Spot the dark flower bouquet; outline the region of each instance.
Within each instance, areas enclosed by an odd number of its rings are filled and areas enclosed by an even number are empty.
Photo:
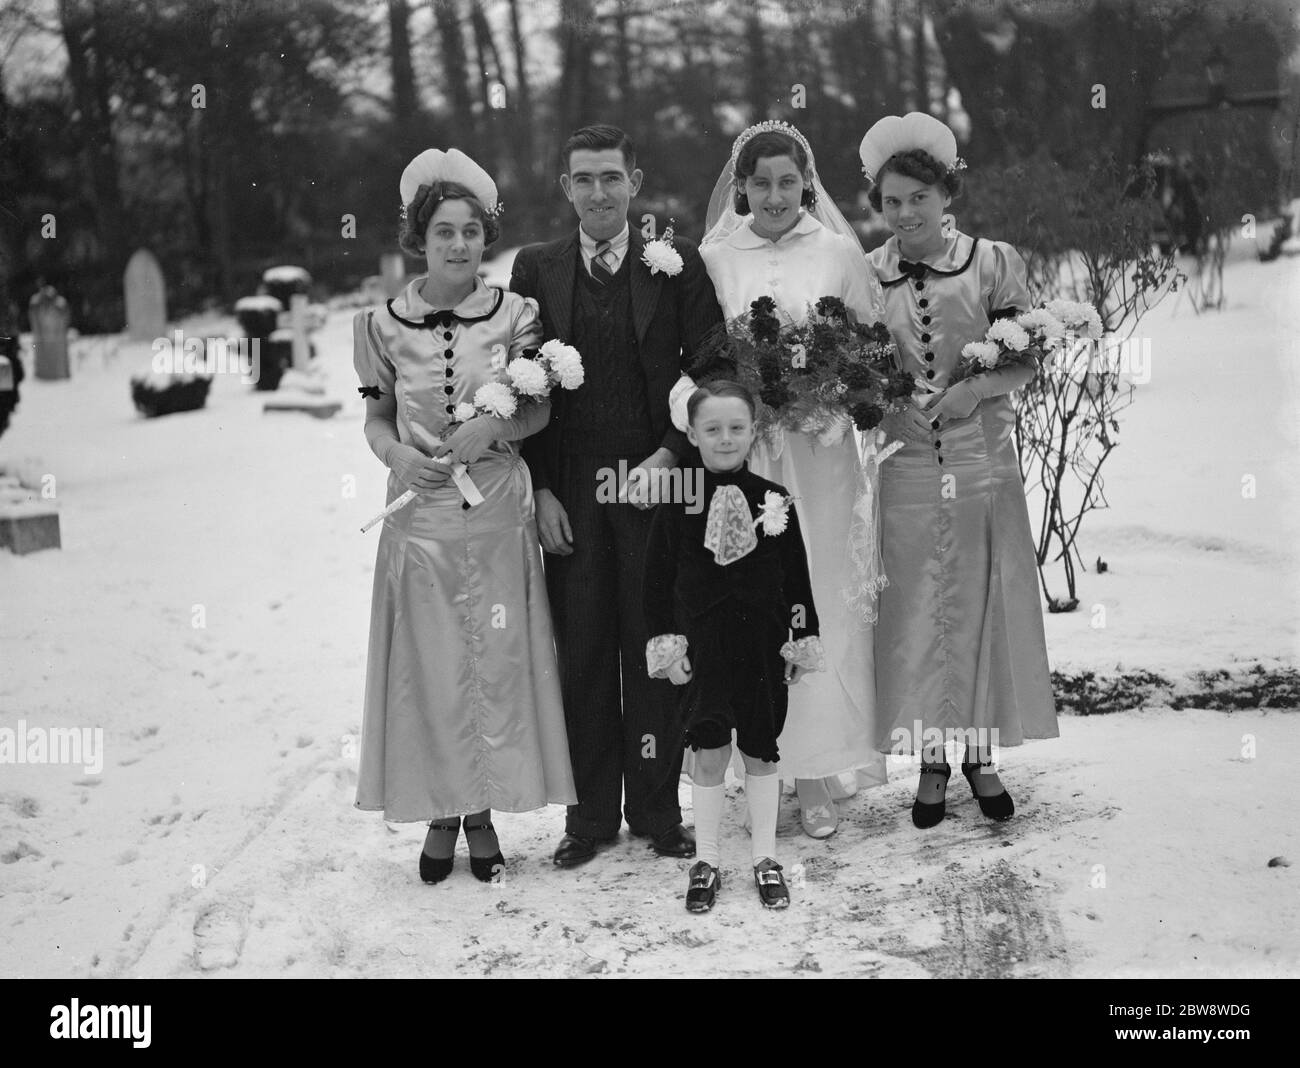
[[[730,377],[747,386],[759,399],[757,435],[769,441],[780,430],[815,434],[823,445],[837,444],[851,425],[862,431],[874,430],[888,411],[902,410],[916,386],[912,374],[896,370],[893,344],[887,329],[881,322],[869,325],[853,322],[840,298],[825,296],[818,300],[803,325],[781,324],[774,300],[765,296],[753,301],[749,313],[735,318],[706,343],[688,374],[698,384],[711,378]]]

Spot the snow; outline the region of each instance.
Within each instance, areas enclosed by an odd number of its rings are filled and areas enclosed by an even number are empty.
[[[841,803],[841,830],[825,843],[800,835],[793,803],[784,803],[778,844],[794,900],[786,913],[764,913],[751,883],[737,785],[724,822],[724,890],[712,915],[691,917],[681,906],[688,862],[659,859],[626,835],[584,868],[559,872],[548,861],[564,825],[561,808],[496,819],[509,864],[503,883],[484,887],[469,876],[463,839],[452,879],[429,888],[415,874],[423,827],[392,825],[352,808],[375,536],[357,530],[382,504],[384,474],[362,439],[363,405],[352,382],[350,312],[333,311],[314,342],[344,410],[331,420],[262,411],[263,396],[218,373],[205,410],[143,421],[131,409],[128,376],[148,366],[149,346],[95,342],[68,383],[26,382],[0,461],[34,483],[52,475],[64,548],[18,557],[0,552],[0,728],[102,727],[105,748],[102,774],[67,765],[7,764],[0,771],[0,974],[13,977],[770,975],[869,976],[1300,976],[1300,903],[1294,866],[1267,867],[1270,857],[1300,858],[1300,834],[1283,790],[1300,740],[1296,710],[1207,711],[1160,708],[1061,720],[1062,737],[1000,755],[1018,815],[1005,826],[985,822],[956,774],[946,821],[922,834],[908,820],[916,769],[891,760],[891,783]],[[1172,675],[1254,662],[1297,663],[1297,377],[1300,258],[1229,263],[1226,311],[1196,317],[1186,302],[1163,304],[1140,328],[1152,341],[1153,373],[1126,414],[1106,485],[1112,507],[1084,524],[1083,559],[1105,558],[1109,571],[1080,575],[1081,610],[1046,620],[1052,666],[1073,671],[1147,668]],[[230,319],[184,323],[187,333],[238,333]]]

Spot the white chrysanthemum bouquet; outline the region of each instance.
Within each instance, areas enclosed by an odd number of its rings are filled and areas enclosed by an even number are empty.
[[[473,414],[481,413],[492,417],[509,418],[516,414],[520,405],[547,398],[554,387],[571,390],[579,387],[584,381],[584,371],[579,353],[573,347],[553,339],[537,349],[529,349],[497,371],[497,380],[483,385],[476,391],[472,406],[459,406],[453,414],[461,422],[461,408],[473,407]]]
[[[521,406],[548,398],[553,387],[572,390],[584,384],[584,371],[580,355],[576,349],[553,338],[538,349],[528,348],[508,363],[502,355],[493,360],[497,378],[479,387],[471,403],[461,402],[454,407],[451,420],[444,431],[444,441],[462,424],[479,415],[506,419],[516,415]],[[470,505],[481,503],[484,498],[469,478],[465,464],[454,464],[452,468],[452,479]],[[403,507],[417,496],[416,490],[407,490],[361,528],[363,533],[380,521]]]
[[[1098,311],[1090,303],[1061,300],[1053,300],[1012,318],[999,319],[991,324],[983,340],[969,343],[962,349],[962,359],[952,377],[953,382],[979,374],[1012,366],[1040,366],[1052,351],[1065,344],[1071,336],[1095,340],[1102,336],[1103,328]]]

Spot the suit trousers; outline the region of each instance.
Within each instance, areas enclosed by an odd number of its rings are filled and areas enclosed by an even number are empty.
[[[578,804],[568,807],[566,833],[601,838],[614,837],[620,828],[620,795],[625,799],[624,815],[633,834],[657,835],[681,822],[678,787],[683,755],[683,725],[676,688],[665,679],[649,679],[644,655],[648,637],[642,596],[646,545],[653,512],[624,503],[611,503],[612,492],[597,493],[602,483],[616,492],[620,458],[628,469],[646,457],[639,456],[564,456],[554,489],[570,520],[574,552],[570,555],[545,554],[546,579],[553,620],[569,744]]]

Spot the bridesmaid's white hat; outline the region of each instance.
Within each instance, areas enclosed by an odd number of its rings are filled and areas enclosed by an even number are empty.
[[[496,185],[486,171],[460,150],[452,148],[444,152],[438,149],[428,149],[418,155],[407,165],[400,179],[399,188],[403,209],[412,201],[421,186],[441,181],[458,183],[468,189],[479,201],[490,216],[498,213],[498,194]]]
[[[887,116],[879,120],[868,131],[859,146],[864,175],[873,182],[881,166],[892,156],[900,152],[917,149],[923,150],[950,170],[960,170],[964,165],[958,156],[956,139],[951,129],[928,113],[911,112],[903,116]]]

